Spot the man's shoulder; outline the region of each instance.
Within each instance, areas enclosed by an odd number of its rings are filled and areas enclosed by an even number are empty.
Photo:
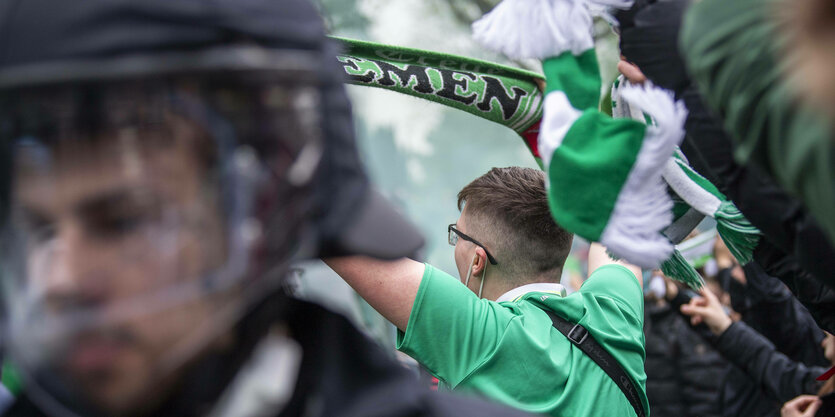
[[[614,279],[619,283],[623,282],[624,284],[628,283],[631,286],[639,287],[638,282],[632,271],[624,266],[616,263],[611,263],[599,267],[592,272],[589,277],[584,283],[583,288],[587,282],[591,282]]]
[[[578,292],[595,297],[606,297],[611,298],[627,305],[633,307],[637,304],[643,305],[643,290],[637,280],[632,271],[621,265],[613,264],[609,264],[600,267],[595,270],[583,284]],[[634,312],[643,314],[643,308],[639,311],[635,310]]]
[[[606,312],[615,308],[619,310],[626,309],[631,316],[643,316],[643,291],[633,274],[629,269],[617,264],[610,264],[598,267],[583,284],[579,290],[567,296],[556,291],[544,291],[538,290],[528,291],[516,298],[513,303],[501,303],[524,312],[526,304],[537,309],[544,308],[555,312],[567,319],[577,321],[603,306],[602,312]]]
[[[581,324],[591,331],[602,345],[625,342],[640,343],[643,334],[644,308],[643,292],[633,274],[629,269],[619,265],[607,265],[599,268],[585,281],[580,290],[565,297],[561,297],[535,293],[528,295],[524,298],[533,305],[550,310],[568,321]]]

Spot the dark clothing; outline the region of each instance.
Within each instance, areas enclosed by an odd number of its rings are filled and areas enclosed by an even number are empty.
[[[820,397],[822,404],[821,406],[815,414],[815,417],[835,417],[835,393],[829,393]]]
[[[835,331],[835,296],[831,271],[835,270],[835,248],[824,231],[797,198],[790,195],[756,167],[738,164],[733,158],[733,146],[730,138],[721,125],[719,120],[708,110],[695,87],[691,85],[681,94],[688,109],[688,116],[685,126],[687,132],[682,148],[692,165],[730,198],[751,223],[764,233],[754,255],[755,259],[769,274],[784,281],[822,327],[830,332]],[[824,282],[828,287],[819,284]]]
[[[682,17],[691,0],[635,0],[630,10],[618,11],[615,15],[620,25],[620,50],[627,60],[639,66],[642,72],[658,86],[673,91],[677,96],[690,82],[683,62],[679,55],[677,40]]]
[[[767,332],[775,338],[773,343],[742,322],[735,323],[719,337],[713,336],[702,323],[694,328],[705,340],[712,341],[717,351],[731,364],[721,378],[721,391],[718,401],[723,416],[779,416],[780,406],[787,400],[777,401],[774,392],[781,391],[784,397],[799,392],[810,394],[816,391],[814,378],[828,369],[820,348],[821,331],[811,322],[806,311],[791,297],[784,296],[780,285],[770,286],[766,280],[751,274],[754,284],[750,286],[752,297],[757,303],[749,306],[748,316],[760,327],[774,326],[779,330]],[[689,296],[682,292],[671,302],[676,309],[689,301]],[[784,349],[789,355],[780,352],[777,347]],[[756,317],[751,311],[757,311],[756,315],[769,317]],[[757,287],[766,291],[758,293]]]
[[[429,391],[405,368],[399,365],[378,345],[359,332],[348,320],[317,305],[296,300],[285,300],[283,323],[287,325],[293,338],[302,348],[303,356],[292,396],[283,408],[263,415],[281,417],[413,417],[470,416],[520,417],[528,414],[478,400]],[[176,400],[153,415],[183,417],[207,415],[210,403],[196,401],[190,404]],[[47,415],[24,392],[5,416],[35,417]],[[206,398],[199,395],[190,398]]]
[[[659,306],[647,304],[645,323],[646,356],[645,368],[647,376],[647,390],[653,417],[662,417],[719,416],[719,394],[720,382],[728,364],[710,344],[693,331],[681,316],[667,304]]]
[[[765,236],[788,256],[795,258],[804,268],[824,281],[831,281],[830,276],[835,264],[835,248],[819,224],[796,198],[790,195],[756,167],[738,164],[733,158],[734,148],[730,137],[721,126],[721,122],[707,109],[695,86],[690,86],[683,94],[683,99],[688,109],[688,116],[685,126],[687,134],[682,148],[693,166],[729,197],[752,224],[762,231]]]
[[[835,148],[832,144],[833,133],[831,123],[804,103],[799,91],[788,80],[788,60],[784,57],[789,33],[782,31],[784,13],[774,11],[791,6],[792,2],[783,0],[745,0],[729,2],[721,0],[703,0],[692,5],[684,16],[680,38],[681,51],[690,74],[696,82],[705,100],[722,118],[723,124],[736,142],[734,157],[742,163],[757,166],[788,191],[798,196],[822,227],[831,242],[835,239],[835,218],[831,215],[835,206],[835,187],[832,180],[835,169]],[[817,277],[832,283],[832,273]]]
[[[718,118],[707,108],[701,95],[686,73],[677,42],[682,17],[692,0],[647,1],[638,0],[629,11],[617,13],[621,26],[621,51],[627,59],[639,66],[644,74],[656,84],[675,91],[677,97],[683,99],[688,110],[688,117],[685,125],[686,136],[681,146],[691,165],[730,198],[751,223],[763,232],[764,236],[754,256],[768,273],[786,283],[822,328],[835,333],[835,296],[830,288],[822,287],[818,281],[833,285],[831,270],[835,270],[835,248],[822,228],[800,201],[775,183],[770,177],[753,166],[739,164],[733,157],[734,145]]]
[[[754,253],[754,258],[767,273],[784,281],[822,327],[830,332],[835,331],[835,294],[831,288],[820,284],[833,285],[831,271],[835,270],[835,248],[818,223],[795,197],[790,195],[756,167],[738,164],[732,157],[733,147],[731,140],[716,117],[707,109],[695,86],[690,86],[682,94],[688,110],[688,118],[685,125],[687,134],[682,148],[693,166],[729,197],[752,224],[762,231],[764,235]]]
[[[831,287],[802,269],[794,260],[786,256],[777,248],[766,240],[762,240],[754,252],[754,260],[764,267],[765,271],[770,275],[779,279],[789,287],[792,292],[813,317],[818,326],[831,333],[835,333],[835,292]]]
[[[815,378],[829,368],[818,366],[808,366],[792,360],[776,350],[773,344],[742,322],[735,322],[718,339],[716,347],[729,362],[746,377],[748,384],[726,384],[723,390],[723,416],[744,416],[779,415],[779,410],[783,403],[803,394],[813,394],[820,388]],[[750,400],[753,394],[757,397],[755,401]]]
[[[814,373],[828,365],[820,346],[823,334],[808,313],[778,279],[771,277],[755,261],[744,267],[747,284],[741,285],[731,278],[740,291],[731,291],[732,304],[743,307],[738,310],[745,322],[731,327],[717,341],[717,347],[727,359],[737,365],[728,370],[723,386],[722,402],[726,415],[778,415],[782,403],[788,400],[778,396],[777,390],[785,396],[800,392],[809,394],[814,393],[814,378],[822,372]],[[751,372],[762,372],[756,377]],[[799,366],[804,371],[796,371]]]
[[[733,148],[729,137],[704,104],[693,86],[684,91],[683,98],[688,108],[688,118],[685,126],[687,133],[682,148],[693,166],[730,198],[751,223],[763,232],[766,240],[778,248],[781,255],[797,263],[796,273],[806,270],[823,282],[833,285],[830,271],[835,270],[835,248],[818,223],[795,197],[791,196],[755,167],[740,165],[732,157]]]
[[[811,365],[827,366],[829,363],[824,356],[820,343],[825,336],[808,312],[779,280],[768,275],[757,262],[752,262],[743,267],[747,283],[741,286],[741,294],[731,293],[732,305],[745,305],[744,309],[733,308],[741,314],[744,322],[755,331],[774,344],[776,350],[784,354],[792,360]],[[744,298],[745,302],[734,302],[739,298]]]
[[[420,233],[385,202],[372,188],[364,171],[356,145],[350,103],[343,82],[345,74],[336,57],[340,47],[337,41],[326,37],[324,24],[312,2],[304,0],[256,0],[196,1],[143,0],[138,2],[103,0],[89,0],[77,3],[49,0],[0,0],[0,84],[12,82],[14,87],[47,83],[132,78],[151,78],[160,74],[183,73],[196,78],[209,73],[238,74],[243,70],[274,71],[276,62],[293,61],[298,80],[307,77],[299,71],[310,64],[308,75],[314,77],[320,93],[316,100],[317,118],[324,143],[315,175],[312,200],[295,210],[309,214],[314,221],[311,232],[317,235],[316,245],[300,245],[314,253],[301,253],[309,258],[329,257],[361,254],[386,259],[414,256],[424,241]],[[193,55],[245,45],[262,48],[256,55],[225,52],[219,56],[236,58],[233,67],[219,65],[217,56]],[[269,257],[280,256],[297,248],[271,247]],[[257,134],[258,139],[285,140],[279,136]],[[119,59],[142,56],[141,65]],[[0,202],[6,201],[4,184],[0,182]],[[287,54],[282,60],[270,55],[278,52]],[[0,160],[0,168],[11,165]]]

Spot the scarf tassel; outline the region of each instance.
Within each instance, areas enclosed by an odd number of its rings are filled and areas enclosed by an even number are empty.
[[[643,86],[630,86],[622,90],[621,96],[626,102],[648,114],[657,122],[648,126],[640,151],[624,185],[618,196],[614,209],[600,240],[613,253],[642,268],[655,268],[673,253],[673,244],[660,232],[672,222],[672,201],[666,192],[666,185],[661,176],[665,161],[669,159],[684,136],[683,127],[687,114],[682,102],[675,102],[670,93],[647,83]]]
[[[698,273],[681,254],[678,250],[674,250],[673,255],[662,263],[660,268],[664,275],[684,283],[695,290],[699,290],[704,284],[703,278]]]
[[[544,59],[569,50],[576,55],[593,47],[594,42],[591,30],[593,11],[603,11],[611,7],[627,9],[632,5],[633,0],[504,0],[472,25],[474,39],[487,48],[501,53],[512,59]]]
[[[715,212],[715,219],[717,222],[717,231],[733,256],[738,260],[740,264],[744,265],[752,261],[754,251],[759,242],[759,232],[743,215],[734,204],[729,201],[723,201],[720,205],[719,209]]]

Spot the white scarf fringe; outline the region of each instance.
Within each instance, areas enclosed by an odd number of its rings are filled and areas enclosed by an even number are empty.
[[[687,112],[682,102],[675,102],[670,92],[646,82],[644,86],[626,86],[621,92],[621,96],[626,102],[652,117],[657,124],[647,126],[645,135],[640,151],[623,187],[620,192],[613,211],[601,237],[601,242],[614,254],[644,268],[655,268],[672,254],[673,244],[660,232],[672,222],[672,201],[666,191],[666,185],[661,175],[664,164],[671,156],[683,138]]]
[[[487,48],[499,52],[512,59],[524,59],[528,58],[543,59],[556,56],[568,50],[577,55],[594,47],[592,29],[592,8],[610,7],[627,8],[631,6],[633,0],[505,0],[472,25],[474,39]]]

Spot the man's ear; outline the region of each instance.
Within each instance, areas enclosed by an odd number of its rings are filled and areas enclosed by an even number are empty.
[[[486,264],[488,261],[485,250],[480,247],[476,247],[475,254],[476,254],[472,271],[472,276],[480,276],[483,272],[486,267]]]

